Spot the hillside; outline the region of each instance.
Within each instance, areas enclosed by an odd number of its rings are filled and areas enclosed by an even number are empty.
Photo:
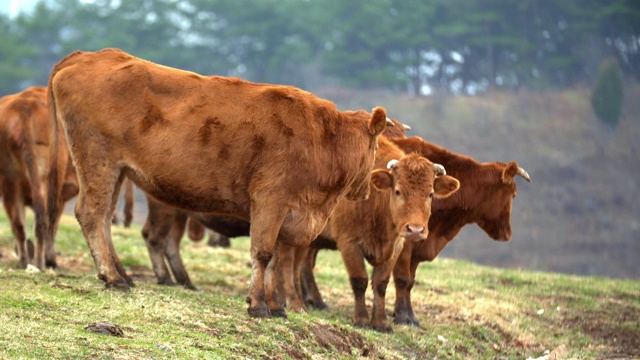
[[[381,91],[364,93],[341,89],[325,89],[318,94],[337,102],[344,109],[370,109],[377,105],[386,107],[389,115],[412,126],[409,135],[417,135],[457,152],[469,155],[480,161],[516,161],[530,173],[533,182],[518,181],[519,192],[513,207],[513,237],[510,243],[494,242],[476,226],[467,226],[443,252],[442,256],[467,260],[495,266],[544,270],[577,274],[640,279],[640,268],[637,264],[640,253],[640,115],[640,86],[634,85],[626,88],[622,118],[617,129],[609,129],[600,124],[591,110],[588,88],[543,93],[521,92],[516,94],[498,93],[474,97],[462,96],[435,96],[423,98],[393,95]]]
[[[234,239],[231,249],[213,249],[202,243],[183,242],[182,251],[187,268],[200,292],[155,285],[138,224],[131,229],[113,228],[115,246],[123,263],[138,285],[130,293],[104,291],[102,282],[97,279],[90,252],[74,218],[65,215],[62,220],[57,245],[61,270],[31,273],[15,269],[17,262],[6,216],[0,211],[0,321],[0,359],[40,359],[97,358],[120,359],[176,358],[211,359],[241,358],[248,359],[410,359],[414,358],[469,359],[509,359],[586,358],[627,359],[640,357],[640,284],[636,281],[574,276],[542,272],[492,268],[463,261],[440,258],[419,268],[413,301],[420,328],[396,326],[392,335],[351,327],[352,297],[345,271],[338,253],[329,251],[319,254],[317,280],[331,309],[325,312],[313,311],[308,314],[289,313],[289,319],[256,320],[247,315],[245,301],[250,274],[248,238]],[[84,328],[97,321],[107,321],[119,326],[125,336],[117,337],[90,332]],[[387,293],[387,313],[391,315],[395,293],[391,285]],[[372,296],[369,290],[366,303],[371,304]]]

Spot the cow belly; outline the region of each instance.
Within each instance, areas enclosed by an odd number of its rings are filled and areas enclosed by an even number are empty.
[[[144,177],[134,171],[125,171],[126,176],[130,178],[134,183],[146,193],[161,202],[172,206],[187,210],[198,212],[225,214],[230,214],[248,218],[249,212],[248,199],[236,197],[235,199],[223,197],[213,183],[204,183],[199,186],[191,182],[179,181],[158,177]]]

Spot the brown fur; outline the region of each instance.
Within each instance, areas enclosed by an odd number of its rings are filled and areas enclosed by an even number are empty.
[[[450,152],[436,145],[429,143],[418,137],[395,139],[395,143],[406,152],[415,152],[445,166],[447,173],[460,179],[460,190],[449,198],[434,201],[432,208],[432,216],[429,222],[429,236],[425,242],[408,244],[403,250],[393,271],[396,290],[395,323],[418,325],[411,304],[410,293],[414,284],[417,267],[420,262],[433,260],[459,232],[463,226],[476,222],[493,240],[507,241],[512,237],[511,216],[512,203],[517,193],[516,179],[518,164],[513,161],[508,163],[496,162],[480,163],[469,157]]]
[[[253,83],[220,77],[203,77],[196,74],[155,64],[132,56],[116,49],[107,49],[97,52],[74,52],[55,65],[49,81],[49,97],[52,114],[58,114],[68,138],[80,185],[76,214],[94,258],[100,278],[110,287],[126,289],[132,285],[113,248],[109,228],[104,225],[113,212],[114,198],[124,177],[129,177],[146,193],[164,203],[190,211],[236,216],[251,221],[251,256],[253,269],[249,293],[249,314],[263,317],[282,308],[264,296],[273,288],[270,262],[278,240],[293,245],[305,245],[315,238],[325,225],[330,213],[342,197],[360,201],[367,197],[376,139],[386,126],[386,112],[379,107],[371,115],[365,112],[341,112],[330,102],[293,87]],[[200,138],[211,142],[204,149],[198,135],[205,119],[217,118],[224,127]],[[219,143],[228,147],[228,159],[220,159]],[[327,131],[335,134],[331,141],[322,143]]]
[[[43,270],[45,266],[57,268],[53,237],[48,237],[45,213],[46,189],[44,185],[48,168],[48,162],[51,126],[44,87],[31,87],[19,93],[3,97],[0,101],[0,176],[0,193],[4,193],[3,203],[11,225],[12,232],[17,242],[17,250],[20,268],[25,268],[31,261],[25,246],[26,237],[25,222],[25,206],[31,207],[35,215],[35,231],[36,243],[33,264]],[[61,190],[63,203],[78,193],[74,173],[63,172],[66,176]],[[54,215],[54,228],[56,228],[61,212]]]

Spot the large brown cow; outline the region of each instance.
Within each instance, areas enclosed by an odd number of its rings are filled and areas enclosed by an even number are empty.
[[[46,190],[45,188],[48,163],[51,126],[46,97],[46,88],[35,86],[16,94],[6,96],[0,99],[0,193],[4,194],[2,200],[10,222],[12,232],[17,242],[18,266],[23,269],[31,262],[26,248],[25,207],[29,206],[33,209],[35,217],[35,233],[36,243],[33,264],[41,269],[57,266],[53,238],[48,236],[45,209]],[[70,165],[61,175],[64,175],[61,201],[65,202],[75,195],[78,190],[73,169]],[[61,215],[61,211],[53,216],[55,228]],[[66,146],[62,146],[61,151],[66,154]],[[68,155],[65,159],[68,165]]]
[[[252,274],[248,298],[250,315],[260,317],[285,314],[281,306],[267,295],[273,292],[273,255],[277,240],[295,245],[305,245],[311,242],[324,227],[331,212],[340,199],[363,200],[369,196],[369,175],[372,169],[377,137],[386,128],[386,112],[380,107],[372,112],[339,112],[334,104],[294,87],[251,83],[236,78],[208,77],[159,65],[132,56],[117,49],[107,49],[97,52],[74,52],[55,65],[49,80],[48,93],[52,116],[58,115],[62,122],[78,174],[80,190],[75,212],[91,251],[101,279],[110,287],[128,289],[133,283],[126,273],[113,247],[108,224],[123,177],[130,177],[144,192],[167,204],[191,211],[232,215],[250,221]]]
[[[404,139],[394,139],[395,143],[406,152],[415,152],[445,166],[449,174],[459,179],[461,184],[459,191],[451,197],[433,202],[432,215],[429,224],[429,236],[426,241],[419,243],[408,243],[403,250],[393,271],[396,290],[395,314],[394,323],[419,325],[412,308],[410,295],[414,284],[416,271],[420,262],[433,260],[459,232],[464,225],[475,223],[487,233],[493,240],[504,241],[510,240],[512,233],[510,220],[513,200],[517,193],[516,176],[521,176],[530,183],[530,175],[514,161],[508,163],[498,162],[480,163],[469,157],[457,154],[425,141],[418,136]]]

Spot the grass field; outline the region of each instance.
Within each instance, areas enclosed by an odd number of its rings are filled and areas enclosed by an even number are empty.
[[[74,218],[64,215],[56,243],[61,270],[32,273],[16,269],[17,259],[13,251],[14,243],[4,211],[0,213],[0,359],[62,359],[79,358],[124,359],[176,358],[185,359],[328,359],[345,358],[401,359],[412,358],[462,359],[591,358],[640,358],[640,282],[485,267],[462,261],[441,259],[420,265],[413,299],[415,311],[422,328],[394,326],[394,334],[383,334],[351,326],[352,297],[345,271],[338,253],[327,251],[319,255],[317,279],[331,310],[288,314],[288,319],[254,320],[247,315],[245,299],[250,276],[248,238],[233,239],[231,249],[214,249],[203,243],[182,242],[182,252],[193,281],[200,291],[156,285],[139,228],[113,228],[115,246],[123,262],[138,286],[128,293],[103,290],[103,283],[98,279],[85,241]],[[90,332],[84,328],[95,321],[109,321],[123,329],[124,336],[119,337]],[[391,284],[387,294],[387,313],[391,315],[395,293]],[[366,301],[371,304],[372,296],[370,290]]]

